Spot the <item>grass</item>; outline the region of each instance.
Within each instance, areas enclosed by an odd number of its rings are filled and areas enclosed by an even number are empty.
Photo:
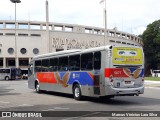
[[[146,77],[143,79],[147,80],[156,81],[160,81],[160,77]]]

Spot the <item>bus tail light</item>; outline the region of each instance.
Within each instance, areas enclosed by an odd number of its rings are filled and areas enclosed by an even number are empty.
[[[144,84],[144,76],[142,76],[142,84]]]

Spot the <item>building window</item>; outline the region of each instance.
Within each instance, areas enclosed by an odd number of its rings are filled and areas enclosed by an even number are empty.
[[[0,67],[3,67],[3,59],[0,59]]]
[[[15,33],[7,33],[4,35],[15,36]]]
[[[24,54],[28,51],[24,48],[23,48],[19,51],[23,54]]]
[[[27,59],[19,59],[19,66],[28,66],[29,64],[29,60]]]
[[[33,51],[34,54],[38,54],[39,53],[39,49],[38,48],[34,48]]]
[[[56,49],[56,52],[63,51],[65,49]]]
[[[13,54],[14,53],[14,49],[13,48],[9,48],[8,51],[9,54]]]
[[[15,59],[8,59],[10,58],[6,59],[7,67],[14,66],[15,66]]]
[[[31,36],[40,37],[42,35],[38,34],[31,34]]]

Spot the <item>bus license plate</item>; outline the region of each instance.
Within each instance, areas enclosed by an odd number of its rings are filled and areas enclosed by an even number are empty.
[[[125,81],[125,84],[131,84],[131,81]]]

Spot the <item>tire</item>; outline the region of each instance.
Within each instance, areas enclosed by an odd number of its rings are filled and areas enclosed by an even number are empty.
[[[82,96],[80,87],[77,83],[73,88],[73,95],[75,100],[82,100]]]
[[[41,93],[40,86],[38,82],[36,82],[35,89],[37,93]]]
[[[5,80],[9,80],[9,77],[7,76],[6,75]]]

